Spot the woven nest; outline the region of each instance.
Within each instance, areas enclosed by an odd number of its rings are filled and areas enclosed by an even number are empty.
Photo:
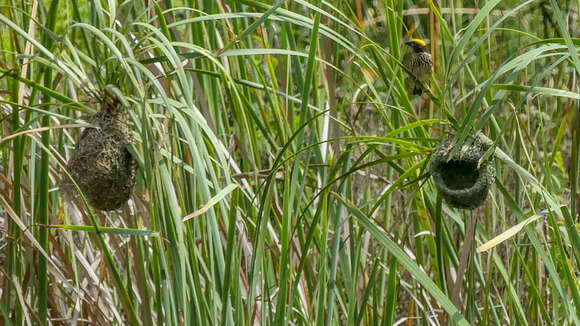
[[[452,149],[452,142],[453,136],[448,137],[439,144],[434,152],[430,167],[430,172],[438,191],[447,204],[450,206],[463,209],[473,209],[479,207],[485,200],[491,186],[495,179],[495,169],[493,165],[493,156],[480,163],[480,160],[493,143],[481,133],[476,136],[470,136],[466,141],[466,145],[456,154],[452,156],[449,154]]]
[[[93,126],[85,128],[80,136],[70,159],[67,165],[67,169],[82,191],[90,205],[96,209],[107,211],[118,209],[131,197],[135,183],[136,167],[136,161],[127,148],[133,143],[125,108],[114,94],[108,92],[102,104],[101,110],[88,121]],[[71,192],[72,185],[70,181],[64,186]],[[66,176],[64,180],[70,180]]]

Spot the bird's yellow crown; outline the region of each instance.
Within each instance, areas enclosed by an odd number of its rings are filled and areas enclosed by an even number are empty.
[[[423,40],[416,38],[411,38],[410,41],[418,44],[422,46],[426,46],[426,44]]]

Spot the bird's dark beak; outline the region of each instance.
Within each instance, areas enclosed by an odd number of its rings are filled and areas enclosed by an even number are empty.
[[[415,42],[411,41],[407,41],[403,44],[407,44],[406,45],[410,46]]]

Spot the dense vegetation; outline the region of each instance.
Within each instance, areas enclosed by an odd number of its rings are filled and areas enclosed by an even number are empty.
[[[323,1],[319,0],[131,1],[5,1],[0,4],[0,280],[1,288],[0,315],[6,325],[53,324],[288,325],[580,325],[578,190],[580,103],[580,0],[445,0]],[[99,109],[107,89],[118,93],[127,104],[135,144],[130,150],[138,162],[136,188],[131,200],[119,210],[106,212],[91,209],[83,197],[67,198],[59,185],[68,177],[64,167],[87,120]],[[439,197],[428,172],[431,154],[439,141],[452,134],[457,151],[478,130],[494,142],[486,157],[492,159],[497,176],[484,205],[472,211],[451,208]],[[427,40],[436,68],[424,96],[414,96],[404,83],[407,72],[400,63],[410,36]],[[475,249],[500,234],[485,250]]]

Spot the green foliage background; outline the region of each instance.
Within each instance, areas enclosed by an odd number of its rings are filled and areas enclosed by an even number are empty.
[[[94,324],[243,325],[456,325],[580,325],[580,303],[577,193],[580,110],[579,0],[477,1],[448,0],[402,1],[280,1],[229,0],[223,1],[5,1],[0,2],[0,257],[1,313],[5,325],[90,323]],[[83,200],[66,200],[58,188],[67,161],[86,119],[97,110],[107,85],[117,89],[127,103],[136,142],[132,151],[140,163],[134,197],[122,210],[106,213],[91,210]],[[484,206],[471,212],[453,209],[442,202],[427,174],[430,155],[439,140],[452,133],[460,151],[468,135],[480,130],[494,141],[496,182]],[[422,98],[413,97],[404,85],[405,71],[399,63],[409,36],[427,39],[437,68]],[[467,225],[475,226],[475,247],[522,222],[503,242],[481,254],[468,244]]]

